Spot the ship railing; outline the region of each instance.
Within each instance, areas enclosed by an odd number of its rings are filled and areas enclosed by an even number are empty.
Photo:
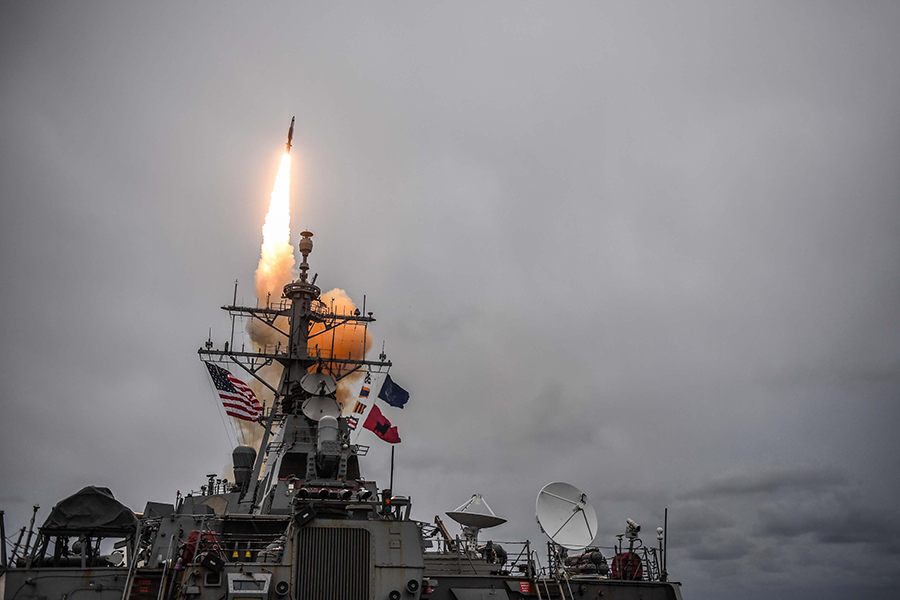
[[[500,544],[507,553],[507,560],[505,564],[505,569],[511,574],[520,574],[527,577],[531,577],[535,571],[535,567],[532,554],[530,541],[504,541],[493,541],[494,544]]]
[[[530,541],[507,541],[501,540],[479,541],[474,548],[464,540],[458,537],[454,539],[447,539],[439,537],[434,539],[434,550],[426,551],[426,557],[451,557],[455,564],[446,566],[454,567],[458,574],[476,573],[487,566],[490,570],[509,575],[520,575],[524,577],[532,577],[536,572],[533,554]],[[498,544],[502,550],[497,550]],[[503,553],[507,554],[504,560]]]
[[[310,312],[320,320],[350,320],[362,322],[374,321],[369,312],[369,316],[363,315],[357,310],[344,306],[336,306],[327,304],[320,299],[316,299],[311,303]],[[245,311],[253,311],[261,313],[286,312],[292,308],[292,299],[286,298],[275,300],[269,298],[264,306],[248,307],[230,306],[222,307],[232,312]]]
[[[585,572],[572,565],[567,565],[565,559],[568,553],[564,549],[559,556],[555,556],[552,548],[552,544],[548,542],[548,565],[540,569],[541,576],[553,578],[561,576],[565,578],[578,577],[599,577],[604,579],[654,581],[666,581],[666,575],[662,567],[663,562],[661,552],[658,548],[640,545],[631,550],[633,556],[629,556],[628,548],[617,546],[604,546],[592,545],[584,551],[600,551],[606,561],[606,565],[608,569],[605,573],[597,572]]]
[[[252,563],[259,562],[276,563],[281,562],[283,555],[285,542],[283,537],[279,535],[261,537],[261,533],[253,536],[220,534],[220,544],[225,562],[238,563]]]
[[[280,441],[271,441],[267,446],[267,451],[271,453],[279,451],[293,443],[315,443],[317,440],[317,429],[313,427],[297,427],[292,430],[297,432],[296,438],[292,438],[290,442]]]
[[[278,563],[282,561],[289,520],[285,518],[263,519],[269,524],[262,531],[255,525],[252,531],[241,531],[241,519],[210,515],[203,518],[197,531],[195,546],[191,563],[201,563],[206,554],[215,554],[226,562],[237,563]]]
[[[199,550],[195,553],[193,563],[200,563],[206,554],[211,553],[221,557],[225,562],[236,563],[254,563],[258,562],[277,563],[283,558],[284,542],[278,536],[267,539],[249,539],[235,538],[219,533],[210,533],[218,538],[218,542],[201,544]]]
[[[288,348],[287,344],[277,343],[275,344],[267,344],[260,346],[256,346],[257,353],[269,356],[288,356]]]
[[[640,554],[643,564],[643,568],[645,576],[648,580],[655,581],[663,580],[661,553],[657,548],[649,547],[643,547]]]
[[[645,546],[641,539],[636,539],[637,544],[631,551],[623,546],[615,547],[601,547],[602,549],[611,551],[612,555],[610,578],[618,572],[618,579],[639,579],[649,581],[664,581],[668,578],[663,567],[664,560],[662,549],[651,546]],[[639,563],[641,568],[640,577],[635,577],[634,568],[630,565]],[[629,551],[633,553],[632,557],[627,556]]]
[[[297,441],[303,443],[315,443],[317,440],[316,428],[296,428],[296,430],[301,434],[297,436]],[[272,454],[282,451],[289,443],[282,441],[272,441],[267,446],[267,453]],[[371,446],[360,444],[355,444],[358,456],[366,456]]]
[[[314,345],[306,348],[306,356],[311,359],[318,359],[325,363],[329,363],[333,360],[338,364],[329,365],[331,368],[340,371],[348,370],[354,361],[361,361],[365,360],[365,354],[363,346],[359,343],[355,351],[348,352],[336,353],[331,349],[327,348],[321,348]],[[349,361],[346,364],[338,361]],[[309,341],[312,344],[314,340]]]
[[[331,365],[332,368],[342,372],[352,367],[357,361],[361,362],[365,360],[365,355],[361,342],[355,351],[335,353],[331,348],[324,348],[314,345],[306,348],[306,357],[315,360],[320,360],[326,363],[333,361],[338,364]],[[289,357],[289,348],[286,343],[278,342],[274,344],[266,344],[259,346],[253,346],[252,351],[241,347],[241,352],[249,356],[256,354],[266,357]],[[370,365],[370,368],[375,369],[380,372],[378,365]]]
[[[272,453],[278,452],[284,448],[287,444],[282,441],[274,441],[267,444],[267,452]]]
[[[327,361],[333,358],[343,360],[364,360],[361,356],[353,356],[360,353],[335,353],[331,348],[322,348],[314,345],[306,349],[306,357],[312,359],[321,359]],[[287,356],[289,348],[286,343],[278,342],[274,344],[267,344],[252,347],[256,353],[271,356]],[[363,344],[359,344],[361,350]]]

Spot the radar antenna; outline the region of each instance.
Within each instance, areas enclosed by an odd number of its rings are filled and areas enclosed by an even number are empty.
[[[454,510],[444,513],[461,525],[466,545],[473,550],[477,547],[478,532],[482,529],[494,527],[505,523],[507,519],[496,516],[481,494],[473,494],[471,498]]]
[[[542,531],[556,544],[570,550],[580,550],[591,544],[596,536],[598,522],[596,513],[586,495],[577,488],[565,482],[555,482],[543,486],[536,499],[536,517]]]

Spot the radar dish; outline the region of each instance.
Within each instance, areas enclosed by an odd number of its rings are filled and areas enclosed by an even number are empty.
[[[491,515],[487,515],[475,513],[469,513],[457,511],[448,511],[445,514],[455,521],[464,526],[480,529],[488,528],[500,525],[506,522],[506,519]]]
[[[307,373],[301,380],[300,384],[302,389],[307,393],[318,396],[325,396],[335,393],[337,386],[335,379],[326,373]]]
[[[323,416],[331,416],[337,418],[341,416],[342,410],[333,397],[327,396],[311,396],[303,401],[301,408],[304,415],[313,420],[318,422]]]
[[[444,513],[462,526],[477,529],[481,529],[488,528],[500,525],[506,522],[506,519],[496,516],[487,504],[483,499],[481,494],[475,494],[468,501],[453,511],[449,511]],[[482,505],[487,512],[476,512]]]
[[[577,488],[569,484],[561,482],[556,482],[545,485],[536,498],[536,516],[541,529],[554,543],[571,550],[580,550],[591,544],[596,536],[598,521],[596,514],[586,495]]]

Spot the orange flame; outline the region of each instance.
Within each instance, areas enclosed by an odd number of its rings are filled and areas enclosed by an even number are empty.
[[[260,303],[265,303],[270,296],[275,302],[280,299],[283,286],[291,281],[295,260],[290,238],[290,155],[285,153],[282,158],[271,196],[269,208],[262,230],[263,238],[259,263],[256,273],[256,296]]]
[[[258,267],[256,273],[255,292],[260,305],[280,302],[284,285],[293,280],[293,269],[295,264],[294,249],[290,241],[290,155],[285,153],[282,158],[271,196],[269,209],[262,229],[263,239]],[[311,345],[317,345],[323,359],[332,358],[362,360],[372,345],[372,339],[363,326],[355,324],[343,324],[310,340]],[[286,342],[285,337],[270,327],[251,321],[248,325],[248,333],[256,349]],[[336,314],[352,314],[356,307],[344,290],[336,288],[321,295],[321,300]],[[350,385],[364,375],[361,370],[339,381],[336,397],[341,406],[353,406],[349,401],[355,391],[350,391]],[[283,369],[280,365],[275,364],[262,368],[259,374],[268,381],[276,385]],[[239,425],[247,438],[257,442],[262,429],[256,424],[238,420]],[[250,384],[259,398],[271,406],[274,394],[254,379]],[[310,337],[323,331],[325,326],[317,322],[310,330]],[[336,375],[347,372],[347,368],[340,369],[338,364],[332,363],[330,367]],[[288,327],[283,318],[279,317],[274,324],[283,331]]]
[[[292,280],[292,272],[295,260],[290,238],[290,155],[286,152],[282,157],[270,199],[270,204],[262,230],[263,239],[258,266],[256,271],[255,294],[260,304],[280,301],[283,287]],[[284,341],[284,336],[269,327],[254,323],[252,319],[248,325],[248,331],[251,341],[257,349]],[[257,446],[263,430],[257,423],[235,420],[249,444]],[[253,378],[249,384],[261,401],[270,407],[274,399],[273,393]],[[283,368],[276,363],[262,368],[258,374],[270,382],[278,382]],[[282,319],[277,319],[275,325],[284,330]]]

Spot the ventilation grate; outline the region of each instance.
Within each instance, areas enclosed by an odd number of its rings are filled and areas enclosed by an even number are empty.
[[[369,600],[370,567],[370,554],[369,533],[367,529],[357,528],[308,527],[300,530],[298,538],[298,559],[297,600]]]

